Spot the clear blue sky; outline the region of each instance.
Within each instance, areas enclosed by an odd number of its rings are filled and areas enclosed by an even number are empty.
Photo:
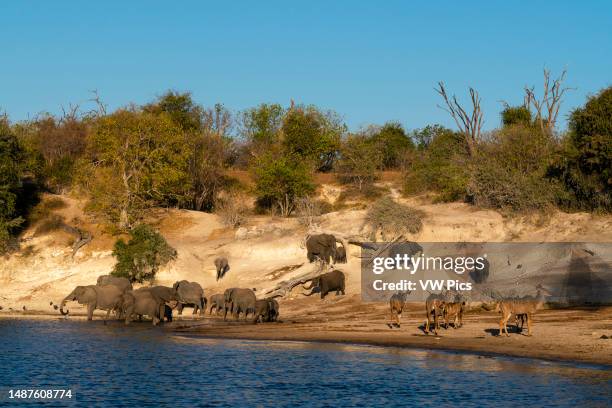
[[[264,102],[278,102],[288,106],[290,99],[338,111],[353,130],[364,124],[398,120],[410,129],[436,123],[454,126],[446,113],[435,106],[441,101],[433,89],[438,80],[444,80],[450,90],[465,100],[470,84],[482,93],[486,129],[499,126],[500,99],[519,104],[522,100],[522,87],[527,84],[541,88],[543,66],[557,73],[568,68],[567,84],[578,89],[568,95],[561,114],[564,127],[567,111],[584,103],[585,97],[612,83],[612,1],[486,1],[402,2],[310,1],[296,3],[285,1],[242,2],[64,1],[4,1],[0,3],[0,37],[3,41],[0,63],[0,107],[14,120],[26,119],[44,110],[55,114],[70,103],[86,104],[91,89],[96,89],[111,109],[133,102],[146,103],[167,89],[190,90],[196,101],[207,106],[219,102],[236,111]]]

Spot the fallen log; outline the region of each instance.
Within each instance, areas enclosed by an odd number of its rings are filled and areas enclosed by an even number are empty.
[[[76,239],[72,246],[73,251],[71,256],[74,257],[78,250],[87,244],[92,241],[93,237],[92,234],[87,231],[65,224],[62,224],[62,229],[67,232],[71,234],[76,235]]]
[[[330,267],[319,260],[313,263],[306,263],[293,271],[290,278],[286,280],[269,287],[265,287],[258,290],[256,294],[258,298],[280,297],[284,297],[288,295],[294,287],[307,282],[333,269],[333,267]]]

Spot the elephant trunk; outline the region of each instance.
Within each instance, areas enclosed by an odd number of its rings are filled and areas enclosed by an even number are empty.
[[[308,290],[312,289],[315,286],[314,281],[314,280],[312,279],[308,281],[303,284],[308,284],[306,283],[310,282],[310,286],[306,287],[307,286],[302,286],[303,289]]]
[[[63,311],[65,310],[63,310],[66,303],[69,298],[69,295],[68,297],[64,298],[61,303],[59,310],[61,314],[61,315],[65,316],[69,314],[69,310]]]
[[[303,292],[301,293],[305,296],[311,296],[316,293],[318,293],[320,292],[315,289],[317,288],[313,288],[308,294]]]

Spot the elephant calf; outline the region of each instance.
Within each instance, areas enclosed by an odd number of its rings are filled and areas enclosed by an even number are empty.
[[[271,322],[276,321],[278,317],[279,307],[278,303],[275,299],[269,298],[260,300],[256,300],[255,307],[255,315],[254,322]]]
[[[309,287],[303,287],[307,290],[311,290],[312,291],[304,296],[310,296],[319,291],[321,295],[321,299],[324,299],[327,294],[333,291],[336,291],[336,295],[340,294],[345,295],[345,276],[343,272],[339,270],[333,270],[335,271],[328,272],[310,280],[311,283]]]
[[[219,312],[223,312],[224,310],[224,295],[222,294],[215,294],[211,296],[210,295],[209,305],[210,303],[209,310],[209,314],[212,314],[213,307],[218,316]]]
[[[219,257],[214,260],[214,264],[216,268],[217,273],[216,278],[217,281],[222,278],[223,278],[226,273],[230,270],[230,267],[227,258],[223,257]]]
[[[278,302],[276,299],[272,298],[268,298],[265,300],[268,300],[269,304],[270,311],[269,316],[269,321],[273,322],[278,320],[280,307]]]

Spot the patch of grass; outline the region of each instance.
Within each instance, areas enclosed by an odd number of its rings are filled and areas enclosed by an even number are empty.
[[[23,249],[22,251],[22,255],[25,259],[34,255],[38,252],[33,245],[29,245]]]
[[[348,185],[340,194],[338,198],[337,202],[358,201],[364,201],[371,202],[376,200],[380,198],[389,192],[389,190],[387,187],[374,185],[365,185],[360,189],[352,185]]]
[[[47,218],[41,221],[37,226],[35,231],[35,235],[39,235],[44,234],[61,229],[65,225],[63,217],[58,215],[52,215]]]
[[[42,201],[34,207],[28,216],[27,220],[29,224],[34,224],[50,216],[53,211],[65,208],[68,206],[61,198],[57,197],[51,197]]]
[[[381,232],[383,240],[403,235],[407,233],[415,234],[421,231],[423,225],[422,221],[424,214],[421,210],[415,209],[409,206],[397,203],[389,197],[383,197],[374,203],[370,208],[366,217],[366,222],[370,227],[374,236]]]
[[[227,227],[236,228],[242,225],[246,222],[249,209],[247,204],[248,200],[247,194],[242,191],[237,190],[229,193],[223,197],[218,199],[215,206],[215,213],[220,217],[223,224]]]

